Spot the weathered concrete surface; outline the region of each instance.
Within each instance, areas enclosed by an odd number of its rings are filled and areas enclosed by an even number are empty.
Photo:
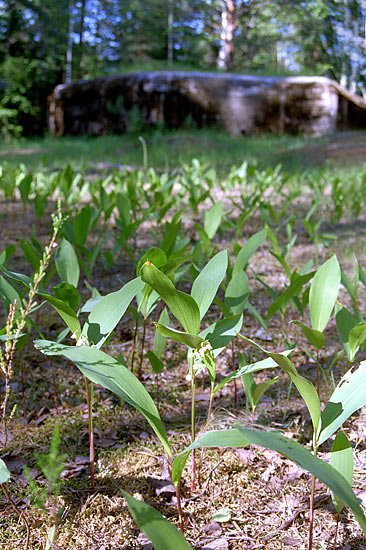
[[[323,77],[257,77],[240,75],[159,71],[133,73],[82,81],[75,81],[68,85],[58,85],[49,99],[49,130],[52,135],[77,134],[102,135],[109,133],[124,133],[132,122],[131,110],[138,108],[143,123],[153,126],[163,122],[169,129],[183,127],[189,116],[199,127],[216,125],[223,127],[233,135],[250,134],[263,131],[281,133],[301,133],[319,135],[331,133],[338,129],[366,128],[366,101],[350,92],[334,81]]]

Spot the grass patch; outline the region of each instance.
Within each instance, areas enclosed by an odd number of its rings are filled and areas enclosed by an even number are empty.
[[[288,170],[301,170],[305,167],[314,165],[313,159],[299,154],[298,151],[307,146],[322,146],[327,140],[308,137],[267,135],[252,137],[245,136],[233,138],[224,131],[206,130],[156,131],[148,131],[141,134],[146,141],[148,154],[148,165],[161,170],[172,170],[178,165],[184,163],[190,164],[193,158],[198,158],[201,163],[209,164],[222,173],[228,170],[234,165],[239,165],[245,160],[250,162],[257,161],[260,167],[273,166],[281,162]],[[68,163],[78,170],[102,163],[108,163],[134,167],[143,165],[143,152],[139,139],[140,133],[132,132],[118,136],[89,137],[36,138],[20,140],[10,145],[4,143],[0,144],[0,164],[6,162],[14,166],[24,163],[27,168],[32,170],[44,168],[53,169],[62,167]],[[317,158],[315,165],[322,164],[322,159]]]

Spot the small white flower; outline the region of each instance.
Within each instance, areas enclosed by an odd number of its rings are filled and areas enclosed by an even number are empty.
[[[87,337],[86,336],[82,334],[78,337],[77,337],[76,333],[71,334],[71,338],[77,340],[76,342],[76,346],[78,347],[85,346],[89,346],[89,342]]]

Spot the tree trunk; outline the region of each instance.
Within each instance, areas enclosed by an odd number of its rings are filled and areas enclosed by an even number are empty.
[[[168,7],[168,42],[167,46],[168,54],[168,64],[170,67],[173,63],[173,50],[174,46],[173,41],[173,25],[174,21],[173,8],[173,4],[171,0],[169,0]]]
[[[85,12],[85,4],[86,0],[81,0],[80,17],[79,36],[78,59],[78,65],[76,73],[75,78],[78,79],[82,78],[82,69],[83,47],[83,34],[84,30]]]
[[[221,4],[222,8],[221,13],[221,26],[220,47],[217,64],[218,68],[228,71],[233,70],[234,58],[234,32],[236,27],[235,8],[235,0],[221,0]]]
[[[72,59],[73,39],[72,35],[73,29],[73,4],[74,4],[73,0],[69,0],[69,16],[68,35],[68,39],[66,57],[65,83],[70,83],[72,80]]]

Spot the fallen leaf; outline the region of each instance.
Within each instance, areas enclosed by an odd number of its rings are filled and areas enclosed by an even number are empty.
[[[23,457],[17,456],[11,456],[8,458],[6,458],[6,465],[8,469],[11,473],[16,474],[22,472],[23,468],[27,463],[27,462]]]
[[[229,548],[228,542],[226,539],[222,538],[221,539],[217,539],[214,541],[208,543],[201,549],[204,550],[228,550]]]
[[[303,542],[299,539],[287,536],[284,536],[281,540],[285,545],[292,546],[300,546],[302,543]]]
[[[240,461],[244,463],[244,464],[248,464],[254,461],[256,457],[256,453],[251,450],[243,449],[239,448],[234,450],[235,455],[236,454]]]
[[[218,536],[222,533],[222,529],[220,525],[216,521],[212,521],[204,527],[203,530],[207,535],[214,536]]]
[[[143,550],[153,550],[153,546],[149,539],[142,533],[140,533],[137,538],[137,541],[140,545],[140,549]]]
[[[227,508],[222,508],[218,510],[213,514],[212,513],[211,519],[217,522],[227,522],[231,520],[231,510]]]
[[[272,337],[270,333],[266,334],[266,333],[263,328],[259,328],[255,333],[253,336],[256,338],[257,338],[264,341],[272,341]]]

